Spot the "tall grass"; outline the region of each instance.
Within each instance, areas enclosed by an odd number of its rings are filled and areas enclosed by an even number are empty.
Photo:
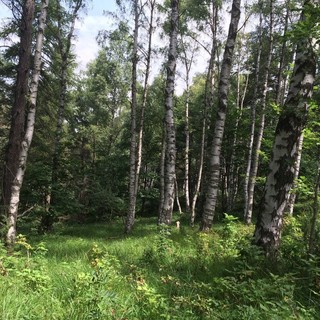
[[[184,225],[179,229],[167,227],[157,227],[155,219],[142,219],[138,221],[132,235],[124,236],[122,221],[115,221],[110,224],[72,225],[57,225],[55,233],[40,237],[35,235],[28,238],[20,238],[15,255],[7,256],[3,248],[0,254],[0,319],[7,320],[40,319],[66,319],[70,320],[113,319],[316,319],[320,308],[316,298],[320,291],[317,285],[319,278],[319,259],[296,261],[295,265],[290,261],[290,269],[286,268],[290,259],[283,256],[278,268],[269,265],[257,248],[249,245],[253,229],[227,217],[226,221],[213,229],[210,233],[204,234]],[[289,247],[302,249],[300,239],[293,235],[285,240],[285,252],[290,252]]]

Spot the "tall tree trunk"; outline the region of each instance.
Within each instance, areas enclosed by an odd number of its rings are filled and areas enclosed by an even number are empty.
[[[163,124],[162,141],[162,146],[160,160],[160,194],[159,207],[159,211],[158,224],[162,223],[161,222],[160,217],[161,212],[162,214],[164,203],[165,181],[165,162],[166,146],[166,142],[165,129]]]
[[[258,39],[259,42],[256,62],[256,66],[254,75],[254,79],[255,83],[253,95],[253,102],[251,106],[251,123],[249,140],[248,145],[248,154],[247,163],[244,182],[244,219],[245,223],[250,224],[252,216],[248,215],[249,195],[249,189],[248,191],[249,184],[249,180],[251,169],[252,163],[253,145],[255,133],[256,121],[257,96],[258,94],[258,85],[260,76],[261,64],[262,42],[262,13],[260,13],[260,17]]]
[[[138,135],[136,158],[135,181],[134,199],[130,197],[134,196],[129,191],[130,199],[130,203],[126,223],[125,232],[128,233],[130,232],[133,226],[135,218],[135,213],[136,203],[139,186],[139,180],[142,162],[143,137],[145,110],[147,103],[148,86],[150,73],[150,69],[152,48],[153,25],[155,6],[155,0],[150,0],[150,18],[148,32],[148,46],[146,58],[146,66],[144,84],[142,102]],[[138,38],[138,23],[139,15],[137,11],[136,13],[137,8],[135,7],[135,31],[137,28],[137,32],[134,33],[134,48],[136,47],[135,53],[137,56]],[[132,177],[131,174],[131,169],[134,168],[130,166],[130,180]],[[130,181],[130,191],[131,189],[131,180]],[[135,1],[135,6],[138,4]],[[131,101],[136,101],[136,98]]]
[[[138,184],[136,171],[137,167],[136,168],[137,163],[136,162],[137,157],[136,150],[137,152],[136,143],[136,129],[137,97],[137,75],[138,53],[138,41],[139,23],[138,0],[134,0],[134,19],[135,23],[133,39],[132,66],[131,104],[131,133],[130,156],[130,163],[129,186],[129,205],[127,217],[125,227],[125,233],[130,233],[134,223],[135,218],[136,204],[136,198],[137,192],[136,185]]]
[[[16,225],[18,214],[18,209],[21,189],[26,168],[28,152],[31,144],[34,130],[37,95],[41,68],[41,55],[44,35],[44,31],[46,23],[47,11],[49,0],[42,0],[41,7],[41,12],[39,18],[38,32],[37,35],[35,51],[34,64],[30,86],[30,96],[29,100],[25,134],[20,146],[19,157],[19,165],[11,187],[11,193],[8,216],[8,228],[6,241],[8,246],[11,247],[14,245],[16,237]]]
[[[175,180],[176,147],[176,138],[174,121],[173,104],[176,68],[177,50],[177,39],[179,15],[179,0],[171,0],[171,19],[170,42],[167,66],[167,77],[165,93],[165,115],[166,143],[165,166],[165,182],[163,206],[159,216],[159,223],[171,224],[174,202]]]
[[[266,184],[261,207],[259,213],[254,235],[254,242],[265,250],[266,255],[274,258],[277,254],[280,242],[284,211],[294,179],[294,162],[298,147],[299,139],[306,124],[308,111],[309,102],[312,95],[316,69],[316,57],[312,43],[312,39],[307,39],[307,35],[306,38],[302,38],[297,47],[297,54],[289,91],[284,107],[277,125],[270,166],[270,171],[267,177]],[[302,13],[301,20],[304,20],[304,13]],[[309,0],[305,4],[311,5]]]
[[[244,86],[245,87],[241,88],[241,78],[240,61],[238,65],[237,76],[237,99],[236,104],[237,116],[234,128],[234,133],[231,152],[230,168],[228,178],[227,195],[228,193],[227,200],[227,212],[232,211],[236,197],[238,192],[239,172],[239,166],[236,162],[236,149],[238,142],[238,131],[239,125],[242,119],[243,111],[244,101],[247,91],[248,85],[249,75],[244,75],[245,81]]]
[[[294,166],[294,179],[293,186],[291,190],[285,211],[287,214],[292,216],[293,214],[296,197],[296,194],[297,180],[299,176],[301,159],[302,156],[303,142],[304,139],[303,132],[299,138],[297,152],[295,161]]]
[[[185,196],[186,212],[190,212],[190,200],[189,179],[189,162],[190,140],[189,119],[189,106],[190,94],[189,77],[191,61],[189,65],[186,58],[185,62],[186,76],[186,93],[185,108],[185,175],[184,188]]]
[[[5,159],[2,194],[2,202],[7,215],[11,196],[12,185],[19,166],[19,156],[21,144],[24,135],[25,123],[25,111],[27,100],[28,88],[28,84],[30,68],[32,37],[32,26],[35,7],[35,3],[34,0],[26,0],[24,2],[20,24],[20,34],[19,61],[17,71],[17,78],[15,86],[15,96],[14,103],[11,114],[11,124],[8,143],[5,155]]]
[[[186,86],[185,93],[185,131],[184,129],[185,137],[185,145],[184,156],[185,164],[184,162],[185,171],[184,184],[185,204],[185,208],[186,212],[190,212],[190,191],[189,172],[190,166],[189,162],[190,142],[189,117],[190,90],[190,73],[194,58],[195,48],[191,48],[190,58],[187,53],[188,47],[184,40],[182,35],[181,45],[181,49],[183,57],[182,56],[185,70],[185,82]]]
[[[281,105],[283,104],[284,90],[285,90],[284,85],[283,73],[284,69],[285,59],[287,47],[286,43],[287,43],[285,38],[288,28],[289,16],[290,8],[289,3],[290,5],[290,1],[291,0],[287,1],[287,5],[283,35],[280,60],[277,78],[276,91],[276,104]]]
[[[215,71],[215,63],[217,48],[217,42],[216,36],[217,32],[218,8],[215,0],[212,0],[212,20],[211,24],[212,40],[211,48],[210,57],[205,87],[205,96],[203,116],[202,123],[202,129],[200,151],[199,167],[196,185],[193,195],[191,207],[191,214],[190,225],[194,226],[196,214],[195,210],[202,181],[205,154],[205,150],[207,137],[207,133],[208,111],[212,107],[214,95],[214,83],[215,79],[214,75]]]
[[[234,48],[238,30],[238,25],[240,17],[240,8],[241,0],[233,0],[230,25],[221,68],[218,93],[218,111],[216,115],[215,127],[210,156],[210,162],[209,183],[206,196],[206,200],[202,219],[201,230],[204,231],[212,227],[213,220],[217,199],[218,187],[219,183],[220,165],[221,146],[223,137],[228,100],[228,89],[232,65]]]
[[[275,0],[270,0],[270,7],[269,30],[269,45],[266,64],[261,96],[259,101],[260,103],[260,120],[257,134],[255,138],[254,148],[252,155],[252,163],[249,177],[248,190],[248,202],[246,218],[246,223],[250,224],[252,219],[253,208],[254,194],[259,163],[259,155],[262,141],[264,133],[265,123],[265,114],[267,102],[267,97],[270,69],[272,57],[273,43],[273,26],[274,22],[273,13],[273,1]]]

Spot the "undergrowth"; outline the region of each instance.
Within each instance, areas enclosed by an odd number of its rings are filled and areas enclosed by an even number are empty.
[[[320,275],[319,255],[307,255],[302,227],[296,219],[286,220],[281,254],[279,261],[271,263],[265,260],[263,253],[256,247],[250,244],[253,231],[252,227],[241,224],[232,216],[226,214],[224,222],[216,226],[208,233],[200,233],[196,230],[182,225],[180,229],[164,226],[156,226],[154,220],[147,219],[139,220],[132,235],[125,237],[122,232],[122,223],[116,222],[110,225],[88,225],[60,226],[55,233],[39,238],[35,236],[28,239],[20,234],[14,253],[8,255],[4,247],[0,247],[0,319],[7,320],[40,319],[68,319],[72,320],[109,319],[264,319],[316,319],[319,313]]]

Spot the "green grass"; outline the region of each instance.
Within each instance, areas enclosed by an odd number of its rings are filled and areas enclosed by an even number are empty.
[[[45,319],[58,319],[79,320],[102,319],[291,319],[317,319],[316,315],[320,310],[317,300],[319,275],[319,262],[316,258],[312,263],[302,260],[288,263],[289,257],[284,255],[277,268],[270,266],[257,249],[249,244],[253,229],[231,220],[217,226],[209,234],[200,234],[197,230],[183,225],[179,231],[175,228],[158,228],[155,219],[138,219],[133,232],[130,236],[124,236],[122,221],[117,221],[107,224],[69,225],[57,225],[54,233],[42,237],[34,235],[20,241],[19,248],[13,256],[7,256],[4,250],[0,251],[0,320]],[[285,250],[291,254],[290,247],[295,248],[300,239],[293,234],[290,239],[285,237]]]

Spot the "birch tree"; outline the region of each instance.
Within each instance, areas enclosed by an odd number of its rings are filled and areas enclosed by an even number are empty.
[[[130,155],[130,163],[129,186],[129,206],[126,223],[125,230],[126,234],[130,232],[134,223],[136,207],[137,184],[138,182],[136,162],[136,126],[137,118],[136,120],[137,108],[137,75],[138,53],[138,44],[139,22],[139,15],[138,0],[133,1],[134,21],[133,47],[132,56],[132,74],[131,97],[131,132]]]
[[[209,111],[213,106],[214,92],[216,64],[217,44],[218,14],[219,10],[218,1],[212,0],[209,5],[209,23],[211,34],[211,50],[207,52],[210,54],[208,69],[206,77],[205,90],[205,99],[203,107],[203,112],[200,147],[199,166],[195,188],[193,194],[191,206],[191,216],[190,223],[192,227],[195,221],[196,213],[196,206],[201,186],[203,173],[204,162],[207,137],[208,115]]]
[[[25,133],[20,146],[19,155],[19,164],[11,188],[11,193],[8,216],[8,230],[6,240],[9,247],[11,247],[15,243],[16,235],[16,225],[18,214],[18,209],[20,198],[20,194],[24,176],[25,174],[29,149],[32,141],[34,131],[36,106],[41,66],[41,56],[43,44],[45,25],[46,25],[47,11],[49,0],[42,0],[41,6],[41,10],[39,18],[38,29],[35,49],[34,64],[32,73],[32,77],[30,85],[30,94],[28,106],[28,110]]]
[[[167,71],[167,76],[165,92],[165,114],[164,119],[166,143],[164,177],[165,186],[164,184],[163,204],[160,208],[159,217],[159,224],[171,224],[175,194],[175,175],[176,153],[176,139],[173,106],[176,67],[177,53],[177,40],[179,16],[179,0],[171,0],[170,36],[170,40],[167,65],[166,67]]]
[[[248,187],[248,198],[246,217],[246,223],[251,223],[253,209],[254,193],[259,163],[259,155],[263,138],[265,126],[265,122],[267,102],[267,96],[269,79],[270,69],[272,58],[273,43],[274,35],[273,37],[274,14],[273,1],[275,0],[270,0],[269,5],[269,29],[268,44],[267,59],[265,65],[265,69],[262,83],[262,87],[258,102],[260,117],[258,125],[257,132],[254,139],[254,147],[251,160],[252,164],[250,168],[249,180]]]
[[[313,91],[313,87],[315,78],[317,57],[316,58],[314,36],[316,32],[314,28],[319,24],[317,12],[314,5],[316,2],[307,0],[304,4],[300,22],[296,28],[296,32],[300,37],[297,47],[296,59],[289,90],[285,103],[276,128],[275,136],[270,164],[264,192],[254,234],[254,242],[265,250],[267,256],[276,257],[280,243],[283,220],[283,215],[294,179],[294,164],[299,143],[300,138],[307,121],[308,110]]]
[[[223,58],[220,75],[218,91],[218,110],[216,116],[212,143],[211,145],[209,165],[209,179],[201,226],[200,230],[205,231],[211,228],[213,221],[217,198],[219,184],[221,148],[225,124],[228,101],[228,90],[233,58],[235,43],[238,31],[238,27],[240,16],[240,10],[241,0],[233,0],[231,14],[231,18],[228,35]]]

